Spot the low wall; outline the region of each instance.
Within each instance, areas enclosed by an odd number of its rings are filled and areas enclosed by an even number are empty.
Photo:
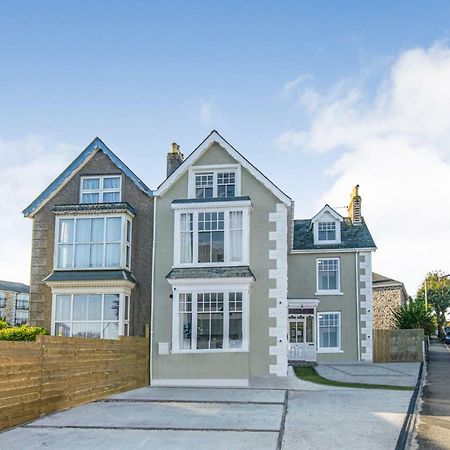
[[[149,385],[149,340],[145,338],[131,337],[122,337],[118,340],[107,340],[45,336],[38,336],[36,342],[22,342],[0,341],[0,429],[4,429],[36,418],[44,414],[64,409],[101,398],[111,394]]]
[[[373,361],[376,363],[399,362],[421,362],[423,359],[423,351],[424,333],[422,329],[374,329],[373,338],[374,338],[373,357]]]

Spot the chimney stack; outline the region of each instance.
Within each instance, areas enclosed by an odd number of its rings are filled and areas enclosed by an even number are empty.
[[[361,208],[361,204],[362,200],[359,194],[359,185],[355,185],[352,190],[350,202],[348,209],[349,216],[353,224],[362,224]]]
[[[177,143],[172,143],[169,151],[167,155],[167,177],[169,177],[182,163],[184,159],[184,155],[180,152],[180,147]]]

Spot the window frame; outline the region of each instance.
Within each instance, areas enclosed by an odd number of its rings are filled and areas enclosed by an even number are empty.
[[[122,201],[122,174],[113,174],[109,175],[96,175],[80,176],[80,187],[79,200],[80,204],[87,204],[82,201],[83,194],[99,193],[99,201],[94,203],[87,203],[90,204],[99,204],[103,203],[103,195],[106,193],[110,193],[119,192],[119,198],[118,202],[112,202],[114,203],[118,203]],[[99,189],[83,189],[83,183],[85,179],[99,179]],[[119,178],[119,188],[104,188],[104,178]],[[105,203],[111,203],[110,201]]]
[[[172,320],[172,353],[224,353],[245,352],[249,352],[249,283],[240,281],[235,284],[201,284],[178,286],[173,289]],[[179,322],[180,317],[179,304],[180,294],[192,294],[192,305],[191,309],[192,319],[192,334],[191,347],[196,347],[197,323],[197,294],[204,294],[206,293],[223,293],[224,297],[223,312],[224,319],[223,324],[223,346],[219,349],[198,349],[194,348],[188,349],[180,349]],[[230,317],[229,304],[230,293],[235,292],[242,293],[242,343],[241,348],[229,347],[229,321]]]
[[[323,257],[325,258],[319,257],[321,258],[316,258],[316,290],[315,295],[344,295],[341,291],[341,262],[340,257]],[[322,261],[337,261],[337,270],[336,289],[320,289],[319,282],[319,263]]]
[[[317,224],[317,237],[319,242],[324,243],[336,242],[337,240],[337,225],[336,221],[326,220],[328,221],[318,221]],[[335,238],[333,239],[320,239],[320,233],[324,231],[328,236],[329,231],[334,231]],[[333,225],[335,229],[328,229],[322,230],[320,229],[321,225]]]
[[[128,214],[121,213],[117,214],[113,213],[111,214],[85,214],[79,215],[73,214],[61,215],[57,215],[55,219],[54,247],[53,262],[53,269],[60,271],[87,270],[109,270],[126,269],[131,271],[132,265],[132,252],[133,218]],[[106,239],[106,219],[111,218],[121,218],[121,228],[120,233],[121,237],[120,246],[120,262],[119,266],[107,266],[105,265],[97,267],[75,267],[76,223],[76,219],[94,219],[99,218],[104,220],[104,227],[103,231],[104,235],[103,241],[99,242],[103,245],[103,256],[102,260],[104,265],[106,262],[106,245],[108,242]],[[72,250],[72,262],[71,267],[58,267],[59,245],[71,245],[59,243],[60,224],[61,220],[74,220]],[[127,223],[130,222],[130,234],[131,242],[127,242]],[[129,247],[129,263],[127,266],[127,247]]]
[[[223,206],[211,207],[200,206],[193,208],[171,205],[174,209],[174,257],[173,261],[174,267],[200,267],[223,266],[232,266],[249,265],[250,255],[250,211],[251,209],[249,205],[235,204],[224,204]],[[199,232],[198,227],[198,218],[200,213],[208,213],[211,212],[224,213],[224,262],[198,262],[198,236]],[[242,212],[242,254],[241,261],[230,261],[231,251],[231,231],[239,231],[237,230],[230,230],[230,217],[232,212]],[[193,214],[192,241],[192,262],[181,262],[181,214]]]
[[[122,336],[129,335],[130,310],[131,300],[131,292],[127,289],[105,288],[101,289],[81,288],[61,288],[57,289],[52,289],[52,303],[51,326],[51,335],[54,336],[57,322],[70,322],[71,330],[70,334],[72,337],[73,329],[73,299],[75,295],[102,295],[102,309],[100,322],[116,322],[112,320],[103,320],[104,308],[104,299],[105,295],[119,295],[119,304],[118,331],[117,340]],[[69,321],[56,321],[56,297],[60,295],[71,296],[70,319]],[[125,319],[125,297],[128,297],[128,320]],[[128,334],[125,334],[125,325],[128,324]],[[94,320],[91,322],[98,322],[98,320]],[[100,339],[104,339],[102,336]]]
[[[342,315],[340,311],[321,311],[317,313],[317,320],[316,324],[317,334],[317,353],[343,353],[342,346]],[[337,333],[338,347],[322,347],[320,340],[320,315],[330,315],[332,314],[338,316],[338,335]]]
[[[212,198],[216,199],[233,198],[233,197],[218,197],[218,173],[234,173],[235,177],[235,193],[234,197],[238,197],[241,195],[241,166],[238,164],[218,164],[216,165],[199,165],[189,168],[188,173],[188,198],[192,199],[196,199],[196,175],[211,174],[213,175],[213,194]]]

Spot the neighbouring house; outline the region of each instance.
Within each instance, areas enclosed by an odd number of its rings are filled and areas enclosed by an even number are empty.
[[[100,139],[96,138],[24,211],[24,216],[33,219],[32,253],[30,297],[30,324],[48,327],[53,335],[76,336],[98,338],[115,338],[119,335],[144,335],[146,324],[150,323],[153,224],[153,193]]]
[[[356,187],[352,193],[348,217],[343,217],[327,205],[312,219],[294,221],[294,202],[219,134],[214,130],[185,160],[176,143],[168,156],[167,178],[155,192],[155,217],[152,325],[151,376],[153,385],[207,385],[246,386],[251,378],[272,375],[286,377],[289,361],[372,361],[372,281],[371,254],[376,248],[361,213],[361,198]]]
[[[167,156],[167,179],[153,192],[98,139],[94,140],[68,168],[23,212],[33,220],[33,235],[30,314],[31,323],[51,327],[52,334],[106,338],[126,334],[141,335],[151,319],[151,382],[155,385],[202,385],[245,386],[254,377],[287,376],[288,364],[303,361],[372,361],[372,279],[371,256],[376,247],[361,213],[361,199],[357,186],[353,189],[347,215],[341,215],[327,204],[311,219],[294,220],[294,202],[288,196],[219,134],[215,130],[185,159],[177,144],[173,144]]]
[[[26,324],[28,322],[29,304],[29,296],[30,286],[20,283],[0,280],[0,319],[4,320],[11,326]]]
[[[394,316],[394,312],[408,301],[408,295],[404,283],[374,272],[373,275],[373,304],[374,320],[373,327],[376,329],[392,329],[396,328]]]

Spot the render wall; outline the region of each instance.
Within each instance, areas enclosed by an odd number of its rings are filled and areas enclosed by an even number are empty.
[[[54,263],[55,216],[51,209],[56,205],[79,203],[80,183],[81,176],[92,175],[122,175],[122,201],[127,202],[135,209],[136,214],[133,220],[132,235],[132,251],[131,268],[137,280],[136,286],[132,289],[130,308],[130,335],[143,336],[145,331],[145,324],[150,324],[151,284],[152,250],[153,228],[153,199],[144,194],[103,152],[98,152],[73,177],[58,193],[35,214],[33,223],[30,293],[30,323],[50,329],[51,321],[51,289],[42,280],[52,272]]]
[[[360,286],[356,274],[356,266],[355,253],[303,253],[301,254],[290,254],[288,258],[288,299],[319,299],[319,304],[316,312],[341,312],[341,353],[317,353],[317,362],[338,361],[358,361],[358,335],[357,290]],[[326,258],[329,257],[340,257],[341,295],[316,295],[316,262],[318,258]]]
[[[277,306],[276,298],[269,297],[269,289],[277,288],[277,281],[269,278],[269,270],[276,269],[278,265],[274,259],[269,259],[269,251],[276,249],[276,240],[269,240],[269,232],[276,232],[276,222],[269,222],[269,214],[276,213],[279,200],[247,171],[242,168],[241,183],[241,195],[250,196],[253,207],[250,217],[250,266],[256,280],[250,290],[249,313],[250,318],[249,331],[249,352],[231,353],[195,353],[158,355],[158,343],[171,343],[172,335],[172,311],[171,288],[165,277],[171,270],[173,263],[174,215],[171,205],[172,200],[187,198],[188,186],[188,177],[186,172],[162,197],[156,199],[156,228],[155,251],[154,298],[152,364],[152,379],[247,379],[251,377],[268,375],[280,361],[273,350],[271,355],[270,347],[276,348],[277,338],[269,336],[269,328],[275,328],[278,319],[269,316],[269,309]],[[215,145],[197,161],[196,165],[237,163],[221,147]],[[283,334],[285,347],[287,328]],[[287,248],[287,233],[285,233],[285,245]],[[286,261],[287,249],[283,260]],[[283,363],[287,364],[287,356]]]

